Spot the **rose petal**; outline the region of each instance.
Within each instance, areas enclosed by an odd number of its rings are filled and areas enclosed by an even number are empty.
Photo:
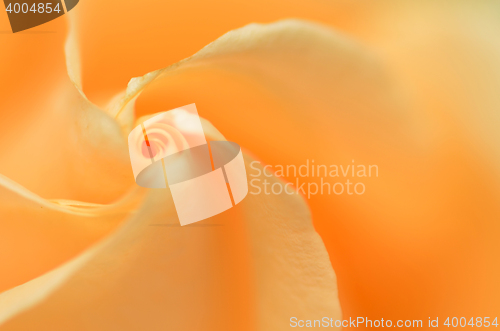
[[[273,165],[301,165],[314,160],[316,165],[378,165],[380,177],[357,179],[366,185],[366,193],[361,196],[325,194],[313,197],[310,202],[316,226],[330,253],[344,291],[343,304],[348,316],[385,316],[396,320],[407,317],[408,312],[423,318],[436,313],[435,303],[446,297],[447,311],[440,309],[442,316],[479,308],[493,312],[499,288],[493,280],[500,272],[495,263],[500,250],[494,238],[499,230],[494,220],[500,216],[498,205],[499,180],[493,156],[485,153],[487,149],[496,151],[495,132],[491,130],[496,120],[492,112],[495,107],[496,65],[488,50],[465,61],[473,66],[476,77],[469,82],[453,76],[456,68],[465,71],[467,67],[449,65],[453,48],[443,47],[451,40],[441,37],[430,49],[440,51],[439,65],[427,66],[431,51],[423,47],[419,57],[397,49],[402,39],[382,40],[377,51],[382,54],[383,46],[393,62],[384,63],[365,48],[331,30],[306,23],[288,21],[268,26],[252,25],[225,35],[192,57],[166,70],[159,78],[152,82],[137,100],[138,115],[197,101],[201,116],[207,117],[228,136]],[[397,37],[402,34],[405,17],[414,17],[414,10],[401,17],[400,29],[389,28]],[[475,93],[466,93],[472,82],[483,86],[480,99]],[[448,77],[438,85],[426,81],[439,72]],[[476,290],[466,294],[458,290],[464,282]],[[484,106],[480,116],[469,119],[479,111],[469,105]],[[423,42],[418,31],[413,39],[416,47]],[[459,271],[464,265],[463,255],[467,255],[467,272]],[[345,178],[329,178],[330,183],[345,182]],[[486,121],[490,122],[484,132],[477,133]],[[492,64],[491,71],[483,67],[482,62]],[[488,274],[485,284],[476,283]],[[484,227],[477,229],[478,217]],[[483,44],[478,36],[473,44]],[[461,111],[455,114],[454,105]],[[456,250],[468,253],[455,254]]]
[[[334,274],[325,249],[310,220],[306,205],[299,195],[248,195],[245,200],[231,210],[204,221],[183,227],[179,225],[168,190],[152,189],[138,213],[94,251],[69,263],[78,264],[78,259],[88,259],[80,269],[70,274],[65,271],[72,266],[66,266],[52,273],[51,280],[58,283],[58,288],[52,293],[45,293],[44,301],[12,318],[2,326],[2,330],[40,328],[46,329],[105,330],[111,325],[122,330],[146,329],[151,330],[170,328],[178,330],[250,330],[256,327],[261,330],[274,330],[289,329],[289,317],[309,318],[340,317]],[[36,286],[29,283],[16,288],[16,296],[22,296],[24,286]],[[262,179],[278,182],[277,178],[267,178],[262,175]]]
[[[30,98],[22,97],[23,93],[34,93],[23,87],[16,90],[17,102],[12,102],[9,106],[13,113],[20,113],[25,117],[13,131],[2,132],[0,151],[2,158],[0,172],[45,198],[59,198],[100,203],[108,203],[116,199],[125,192],[133,182],[126,141],[120,131],[120,127],[112,118],[88,101],[81,91],[78,54],[73,27],[66,44],[68,73],[60,74],[61,66],[54,66],[54,76],[47,74],[48,80],[46,90],[27,86],[37,93],[37,98],[28,102],[23,101]],[[57,58],[63,65],[65,61],[60,58],[62,43],[57,47],[42,41],[43,46],[59,50]],[[58,30],[57,37],[62,33]]]
[[[138,204],[142,195],[142,190],[136,190],[127,195],[117,203],[109,205],[101,205],[82,203],[75,201],[48,201],[34,194],[3,176],[0,176],[0,211],[1,215],[0,228],[0,264],[2,271],[2,276],[0,280],[0,292],[21,284],[41,275],[69,260],[112,231],[120,221],[124,219]],[[4,307],[0,312],[0,321],[5,317],[4,309],[10,307]]]
[[[285,18],[296,17],[341,25],[352,30],[352,23],[361,20],[367,21],[373,11],[372,7],[379,7],[378,2],[368,1],[356,2],[311,0],[307,3],[300,1],[289,1],[285,4],[279,0],[256,0],[249,2],[244,1],[222,0],[208,2],[204,1],[172,1],[144,0],[140,4],[124,2],[119,3],[88,0],[81,3],[71,12],[78,16],[81,33],[80,37],[82,49],[84,91],[95,104],[105,105],[112,96],[121,91],[129,79],[175,63],[191,55],[226,32],[253,22],[271,22]]]
[[[73,24],[65,45],[66,61],[62,58],[64,19],[61,23],[49,23],[46,27],[58,30],[43,34],[30,31],[10,39],[1,38],[5,48],[14,55],[16,51],[25,52],[30,45],[39,58],[20,56],[7,77],[15,91],[9,94],[0,101],[12,108],[10,112],[4,110],[2,114],[12,116],[15,130],[2,131],[1,147],[2,161],[1,168],[10,178],[0,174],[0,251],[0,266],[2,273],[0,280],[0,292],[39,276],[73,257],[111,231],[137,204],[141,196],[140,191],[127,193],[127,189],[133,182],[126,144],[115,121],[90,103],[81,92],[81,85],[78,55]],[[27,68],[31,73],[25,85],[21,80]],[[109,202],[120,197],[120,201],[107,205],[102,205],[98,202]],[[34,79],[39,88],[32,87],[30,79]],[[79,197],[83,202],[68,200]],[[55,55],[46,49],[56,49]],[[39,80],[45,75],[45,85]],[[33,42],[35,35],[40,45]],[[47,197],[60,199],[48,201]],[[48,66],[53,72],[45,72]],[[26,98],[23,93],[33,96]],[[48,61],[42,66],[42,60]]]
[[[134,95],[142,94],[137,100],[137,111],[139,115],[171,108],[196,101],[202,116],[208,117],[232,139],[253,151],[273,165],[299,165],[315,160],[317,164],[352,164],[353,159],[362,164],[375,164],[384,169],[385,179],[367,178],[365,183],[372,193],[354,200],[349,196],[319,196],[311,201],[315,222],[328,243],[334,261],[345,274],[344,285],[349,296],[343,300],[350,309],[364,313],[371,311],[358,303],[367,301],[371,306],[370,296],[358,295],[356,284],[367,282],[374,288],[383,279],[371,280],[371,276],[356,269],[352,262],[352,257],[360,259],[358,250],[353,249],[351,244],[367,224],[369,215],[352,217],[369,206],[375,205],[384,199],[395,200],[390,191],[402,192],[401,183],[409,183],[406,174],[400,171],[400,167],[415,168],[428,139],[422,119],[407,106],[405,95],[396,89],[390,75],[377,58],[357,43],[327,28],[306,22],[290,20],[268,25],[253,24],[226,34],[193,56],[171,67],[151,73],[156,79],[136,80],[146,83],[134,85]],[[410,229],[417,227],[421,220],[415,219],[405,225],[395,224]],[[415,191],[405,195],[399,194],[402,201],[415,199]],[[393,250],[392,255],[399,261],[401,250]],[[348,241],[337,228],[350,236]],[[364,237],[364,241],[377,239]],[[379,273],[387,276],[382,268]],[[395,314],[403,310],[393,309]],[[389,177],[386,173],[397,174]],[[418,300],[415,305],[423,305]]]

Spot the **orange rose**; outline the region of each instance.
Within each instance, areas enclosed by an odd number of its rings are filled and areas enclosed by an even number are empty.
[[[344,318],[422,319],[425,326],[429,318],[496,316],[499,306],[499,256],[498,93],[500,79],[497,5],[493,2],[412,2],[408,1],[308,2],[255,1],[251,2],[102,2],[83,0],[70,14],[69,32],[61,18],[24,33],[0,35],[1,111],[0,220],[0,321],[0,330],[134,330],[138,329],[207,330],[278,330],[290,328],[290,317],[301,319],[341,318],[332,264],[339,277],[340,300]],[[249,195],[239,206],[206,221],[180,228],[167,190],[138,188],[134,183],[125,139],[129,131],[145,116],[194,102],[198,105],[208,139],[231,139],[247,150],[247,165],[256,158],[270,165],[303,165],[308,159],[318,164],[376,164],[380,175],[363,179],[367,190],[363,195],[317,195],[310,199],[294,194]],[[308,19],[246,25],[253,22],[270,22],[289,17]],[[0,21],[3,30],[8,30],[7,19]],[[274,183],[280,178],[260,176]]]

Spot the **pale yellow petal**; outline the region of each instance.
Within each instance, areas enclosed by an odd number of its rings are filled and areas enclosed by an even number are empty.
[[[7,129],[1,131],[0,150],[0,173],[19,183],[28,189],[45,198],[55,198],[77,200],[99,203],[110,203],[126,192],[133,182],[126,141],[117,122],[90,102],[82,92],[77,44],[76,27],[72,24],[66,43],[59,37],[64,36],[64,31],[58,30],[54,37],[42,35],[39,41],[42,47],[59,50],[54,58],[61,62],[56,66],[40,63],[40,67],[51,66],[53,72],[43,75],[37,71],[25,73],[23,69],[9,72],[6,78],[15,87],[20,76],[26,75],[28,81],[38,81],[39,88],[33,88],[30,83],[18,87],[13,96],[17,96],[15,101],[5,98],[1,99],[2,114],[12,114],[23,118],[12,123],[6,120]],[[66,50],[66,61],[61,57]],[[7,44],[7,51],[11,43],[3,42]]]
[[[152,189],[139,211],[101,246],[82,267],[71,275],[38,305],[14,317],[2,326],[2,330],[29,329],[35,327],[44,329],[107,330],[111,327],[122,330],[161,330],[166,328],[178,330],[284,330],[289,328],[289,319],[293,316],[305,318],[340,317],[334,274],[325,249],[311,222],[308,210],[300,195],[248,195],[244,201],[229,211],[193,225],[181,227],[178,222],[168,190]],[[278,179],[262,177],[274,183]]]
[[[395,319],[404,318],[408,311],[423,316],[435,311],[435,301],[447,297],[447,313],[480,307],[493,311],[497,306],[499,269],[496,263],[482,264],[478,261],[496,262],[499,250],[497,242],[499,210],[499,183],[496,132],[498,100],[498,67],[496,24],[487,14],[464,19],[466,11],[461,8],[448,17],[446,7],[422,6],[422,15],[415,15],[418,4],[397,7],[381,16],[383,34],[364,35],[368,46],[364,46],[331,29],[301,21],[287,21],[269,25],[252,25],[225,35],[192,57],[168,69],[145,89],[137,101],[138,115],[196,102],[202,116],[209,118],[228,139],[236,141],[272,165],[301,165],[314,162],[318,165],[377,165],[380,175],[350,180],[366,185],[366,193],[360,196],[319,194],[309,200],[315,225],[330,253],[344,292],[343,303],[348,316],[383,315]],[[456,250],[467,251],[467,271],[457,272],[464,264],[464,254],[454,254]],[[464,282],[473,290],[467,295],[458,290]],[[346,182],[346,178],[325,178],[329,183]],[[301,178],[301,182],[319,182],[319,178]],[[488,278],[487,282],[479,283],[475,280]],[[400,304],[402,297],[411,298]]]
[[[47,272],[59,266],[80,253],[109,233],[138,206],[144,191],[136,188],[124,196],[121,200],[109,205],[89,204],[76,201],[58,200],[51,201],[44,199],[5,177],[0,175],[0,265],[2,272],[0,279],[0,292],[22,284]]]

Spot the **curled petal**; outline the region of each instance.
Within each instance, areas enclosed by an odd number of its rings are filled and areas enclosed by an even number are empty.
[[[110,324],[122,330],[148,329],[159,330],[166,326],[178,330],[288,330],[290,316],[302,318],[341,317],[334,275],[325,249],[318,234],[314,231],[307,208],[300,195],[251,195],[231,210],[201,222],[182,227],[178,223],[174,209],[164,202],[172,200],[168,190],[152,189],[138,213],[94,250],[88,252],[68,264],[77,264],[83,259],[87,260],[75,272],[64,274],[67,265],[52,274],[60,277],[57,288],[45,296],[44,301],[13,317],[2,326],[1,330],[29,329],[35,327],[46,329],[107,330]],[[28,283],[16,289],[16,295],[22,296],[24,286],[35,286]],[[262,176],[260,180],[267,179],[274,183],[280,183],[277,179]]]
[[[0,280],[0,292],[29,281],[59,266],[82,252],[108,234],[138,206],[144,193],[143,189],[137,189],[124,196],[120,201],[109,205],[91,204],[65,200],[56,200],[50,201],[42,198],[29,191],[25,188],[3,176],[0,176],[0,211],[1,215],[0,228],[0,263],[2,270],[2,276]],[[16,293],[21,290],[16,290],[0,295],[0,323],[20,307],[26,306]],[[56,284],[51,281],[46,282],[42,280],[34,283],[40,285],[39,293],[49,292]],[[29,305],[41,300],[41,296],[33,294]],[[30,288],[35,285],[26,285]]]

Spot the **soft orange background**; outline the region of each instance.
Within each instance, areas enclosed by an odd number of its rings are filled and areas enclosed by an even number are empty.
[[[421,1],[155,1],[82,1],[77,5],[84,91],[90,100],[101,106],[125,87],[129,79],[172,64],[191,55],[226,32],[253,22],[266,23],[289,17],[311,20],[328,25],[360,43],[382,62],[391,89],[381,88],[378,77],[361,77],[349,86],[350,73],[338,78],[339,84],[326,93],[336,96],[337,103],[329,107],[314,102],[313,91],[308,104],[298,102],[289,91],[277,93],[263,81],[235,72],[202,70],[185,75],[174,83],[156,82],[137,101],[137,115],[141,116],[196,102],[200,115],[208,119],[230,140],[235,141],[265,163],[300,165],[313,158],[317,164],[350,164],[353,158],[359,163],[379,165],[380,176],[365,181],[367,189],[363,196],[317,196],[308,201],[316,229],[323,239],[338,277],[338,285],[344,318],[364,316],[374,319],[418,319],[456,317],[498,316],[500,309],[500,248],[499,149],[500,27],[497,4],[492,3]],[[23,33],[10,35],[6,13],[0,13],[0,117],[0,172],[45,198],[79,199],[97,203],[109,203],[122,195],[134,180],[127,177],[122,187],[114,187],[97,197],[75,189],[79,179],[64,177],[64,153],[58,159],[46,160],[35,150],[29,153],[12,147],[22,131],[56,119],[40,115],[36,110],[53,91],[48,89],[66,72],[62,44],[66,36],[65,17]],[[88,241],[67,241],[64,252],[48,250],[45,259],[55,261],[42,266],[33,275],[81,251]],[[26,162],[34,160],[41,170],[30,171]],[[10,269],[23,268],[19,261],[10,261]],[[36,245],[31,241],[19,240],[15,245]],[[59,138],[55,135],[48,140],[57,148]],[[7,280],[3,290],[19,284]],[[45,176],[54,178],[50,187],[45,184]]]

